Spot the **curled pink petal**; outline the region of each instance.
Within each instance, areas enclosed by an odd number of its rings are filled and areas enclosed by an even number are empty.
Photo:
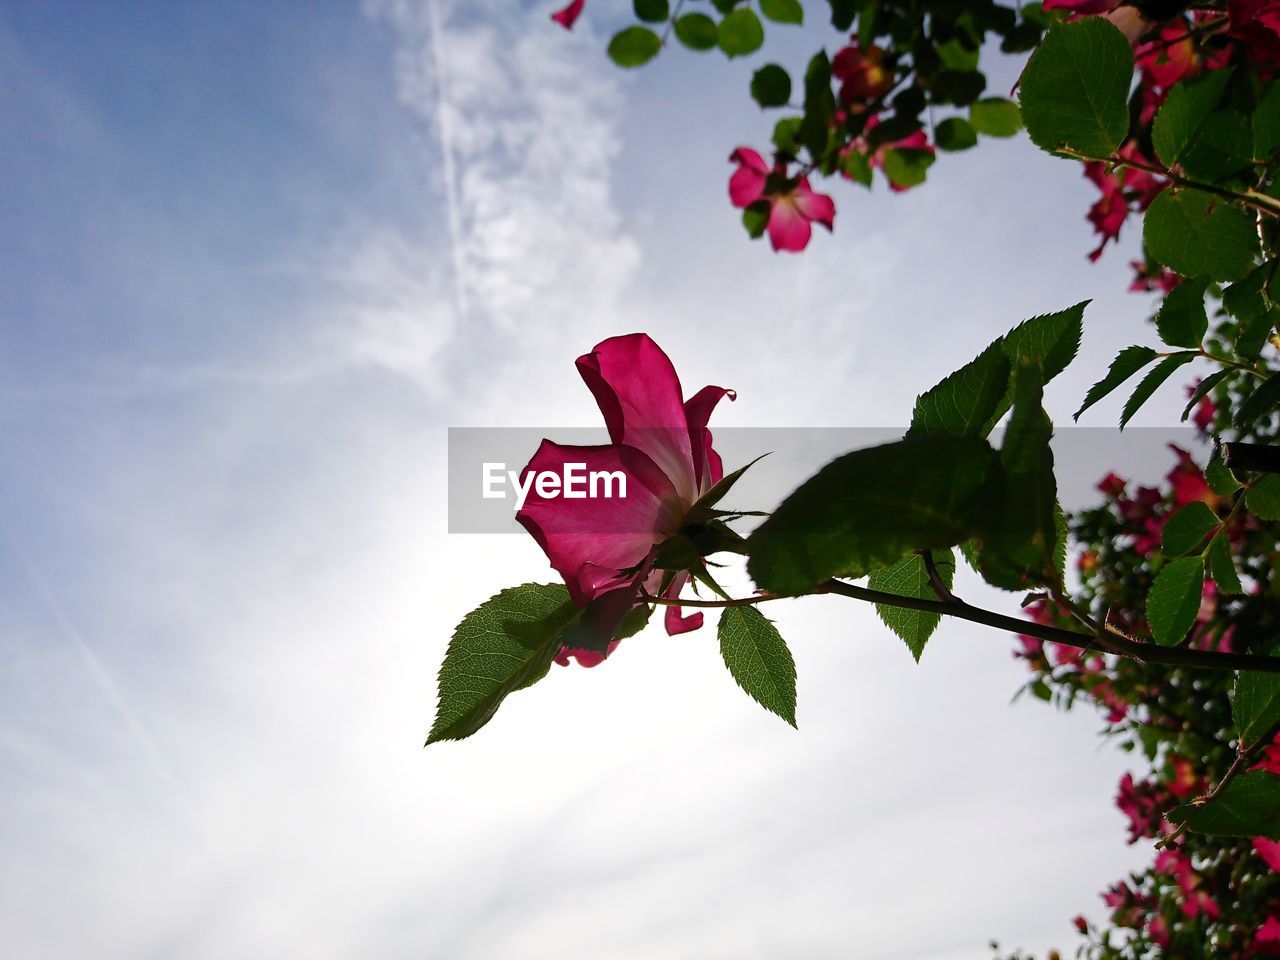
[[[755,151],[748,148],[739,148],[731,154],[730,161],[739,164],[739,169],[730,177],[729,192],[731,202],[735,207],[744,208],[762,198],[769,170],[762,157]]]
[[[541,495],[534,483],[516,517],[542,547],[554,569],[562,576],[575,603],[582,607],[626,581],[619,573],[642,565],[654,544],[676,532],[683,512],[679,498],[668,477],[643,453],[628,446],[565,446],[544,440],[519,479],[523,486],[530,474],[553,473],[563,476],[566,464],[581,464],[586,473],[619,474],[625,479],[625,496],[619,496],[621,484],[614,481],[613,496],[589,496],[574,498]],[[602,481],[597,491],[605,491]]]
[[[689,432],[697,486],[700,495],[721,479],[723,470],[720,458],[712,448],[712,437],[707,424],[714,409],[720,400],[727,396],[731,401],[736,399],[736,394],[733,390],[708,385],[687,401],[684,406]]]
[[[656,343],[645,334],[632,334],[603,341],[577,361],[579,372],[597,400],[613,443],[627,445],[643,452],[665,473],[687,507],[698,497],[692,450],[680,383],[672,362]]]
[[[792,203],[781,199],[774,202],[768,224],[768,231],[771,243],[775,251],[799,252],[806,248],[811,236],[811,228],[809,222]]]
[[[830,196],[813,192],[807,178],[801,178],[791,198],[791,202],[803,217],[811,221],[822,224],[829,230],[833,229],[833,222],[836,210],[835,205]]]
[[[701,611],[697,611],[687,616],[682,616],[682,608],[675,606],[665,606],[664,623],[667,633],[672,636],[698,629],[703,625],[704,615]],[[677,599],[683,587],[692,579],[687,571],[680,571],[673,579],[667,590],[663,594],[663,598],[672,600]]]
[[[552,14],[550,19],[559,24],[567,30],[571,30],[582,11],[586,0],[573,0],[568,5]]]

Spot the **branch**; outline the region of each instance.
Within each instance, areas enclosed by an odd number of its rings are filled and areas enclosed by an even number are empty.
[[[1263,473],[1280,473],[1280,447],[1269,444],[1262,444],[1239,442],[1222,443],[1223,464],[1233,471],[1249,471]]]

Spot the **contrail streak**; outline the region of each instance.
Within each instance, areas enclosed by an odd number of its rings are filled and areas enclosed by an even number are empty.
[[[461,225],[453,145],[452,118],[447,108],[445,64],[442,54],[442,38],[444,34],[439,11],[439,0],[426,0],[430,37],[429,42],[435,77],[437,117],[444,183],[445,203],[453,265],[455,299],[460,321],[465,320],[468,310],[468,299],[465,266],[461,245]]]

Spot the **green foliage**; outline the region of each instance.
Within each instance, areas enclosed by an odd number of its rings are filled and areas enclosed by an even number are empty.
[[[717,46],[719,29],[715,20],[703,13],[688,13],[679,17],[674,23],[674,33],[678,40],[690,50],[705,51]]]
[[[912,187],[924,182],[928,168],[933,164],[936,155],[930,150],[914,148],[888,148],[883,155],[883,168],[888,179],[895,185],[901,187]]]
[[[562,584],[526,584],[504,590],[468,614],[456,628],[439,673],[439,701],[435,720],[426,742],[466,738],[485,725],[508,694],[532,684],[544,676],[561,645],[561,634],[581,613],[571,601],[567,589]]]
[[[729,13],[719,24],[717,41],[721,50],[730,58],[745,56],[755,52],[762,46],[764,39],[763,26],[755,12],[748,8],[738,8]]]
[[[1167,558],[1178,557],[1197,551],[1211,532],[1217,529],[1220,522],[1216,514],[1202,501],[1194,501],[1181,509],[1167,520],[1162,532],[1162,549]]]
[[[889,567],[872,573],[868,582],[870,588],[900,596],[931,600],[940,599],[932,586],[924,558],[919,554],[912,554],[901,559]],[[876,604],[877,614],[890,630],[904,641],[917,662],[928,640],[940,622],[941,614]],[[953,550],[935,551],[934,564],[942,581],[949,590],[953,583],[956,565]]]
[[[1144,241],[1151,258],[1187,277],[1206,275],[1217,281],[1237,280],[1249,272],[1259,248],[1252,217],[1237,207],[1200,190],[1170,188],[1165,190],[1152,202],[1144,221]]]
[[[1272,83],[1260,99],[1251,119],[1254,145],[1254,159],[1261,162],[1269,161],[1274,153],[1280,146],[1280,83]]]
[[[1199,181],[1209,183],[1224,179],[1243,170],[1252,164],[1253,138],[1250,123],[1242,114],[1233,110],[1220,110],[1213,113],[1205,120],[1201,133],[1182,155],[1181,162],[1184,172]]]
[[[616,33],[607,47],[608,56],[620,67],[629,68],[638,67],[650,61],[661,49],[661,40],[654,31],[646,27],[633,26]]]
[[[785,106],[790,99],[792,87],[790,76],[784,68],[776,64],[768,64],[754,72],[751,82],[751,95],[762,108]]]
[[[908,435],[936,433],[944,433],[961,437],[982,437],[989,432],[991,423],[1007,393],[1011,367],[1002,339],[991,344],[975,359],[950,375],[917,398]]]
[[[1120,420],[1120,428],[1123,429],[1159,386],[1163,384],[1175,370],[1194,359],[1198,355],[1190,351],[1173,354],[1162,359],[1139,383],[1124,406]]]
[[[1206,555],[1206,561],[1209,575],[1222,595],[1238,595],[1244,592],[1231,552],[1230,541],[1225,531],[1220,531],[1211,542]]]
[[[769,202],[762,200],[751,204],[743,209],[742,216],[743,225],[747,232],[753,239],[761,237],[766,229],[771,213],[771,206]]]
[[[661,23],[668,19],[670,12],[668,0],[633,0],[633,9],[636,16],[639,20],[655,23]]]
[[[778,23],[799,25],[803,23],[803,8],[799,0],[760,0],[759,6],[762,14],[770,20]]]
[[[1280,520],[1280,476],[1272,475],[1266,475],[1251,484],[1246,494],[1246,506],[1250,512],[1261,519],[1273,521]]]
[[[1280,373],[1273,374],[1264,381],[1237,407],[1233,421],[1237,427],[1244,427],[1271,413],[1280,402]]]
[[[795,490],[749,538],[749,572],[759,586],[774,593],[799,594],[834,576],[862,576],[879,566],[891,564],[913,550],[946,548],[965,540],[977,530],[982,508],[981,499],[995,455],[985,440],[928,435],[851,452],[833,461]]]
[[[774,625],[753,606],[733,606],[722,609],[718,626],[718,637],[722,658],[734,679],[744,691],[766,709],[778,715],[792,726],[796,727],[796,668],[791,652]]]
[[[1233,717],[1241,744],[1249,749],[1280,723],[1280,675],[1276,674],[1250,671],[1241,671],[1238,677],[1232,704]]]
[[[1230,368],[1225,368],[1212,374],[1200,381],[1192,391],[1180,419],[1185,422],[1202,398],[1208,394],[1220,383],[1233,373]]]
[[[1051,153],[1064,146],[1087,156],[1102,158],[1111,155],[1122,143],[1129,130],[1128,97],[1134,62],[1130,43],[1116,27],[1101,17],[1086,17],[1071,23],[1052,24],[1039,49],[1032,55],[1020,84],[1021,117],[1034,144]]]
[[[1002,98],[986,98],[972,103],[969,108],[969,121],[973,129],[979,133],[992,137],[1012,137],[1022,129],[1021,113],[1017,104]]]
[[[951,117],[939,123],[935,131],[935,140],[939,149],[948,152],[957,152],[969,149],[976,145],[978,141],[977,133],[974,127],[966,119],[959,117]]]
[[[1256,770],[1239,775],[1210,803],[1203,805],[1185,805],[1177,808],[1169,814],[1168,819],[1175,824],[1186,823],[1189,831],[1227,836],[1280,838],[1280,777],[1264,770]]]
[[[1149,347],[1135,345],[1124,349],[1111,364],[1106,375],[1091,387],[1079,409],[1075,413],[1072,418],[1077,421],[1084,411],[1108,395],[1157,357],[1157,352]]]
[[[1158,158],[1167,169],[1177,163],[1221,97],[1231,74],[1231,69],[1212,71],[1180,81],[1170,91],[1154,120],[1152,128],[1152,142]]]
[[[1210,281],[1208,276],[1187,280],[1175,287],[1166,297],[1156,315],[1156,325],[1160,338],[1166,345],[1198,349],[1207,331],[1208,319],[1204,298]]]
[[[1165,646],[1174,646],[1181,642],[1193,625],[1202,603],[1204,567],[1201,557],[1185,557],[1173,560],[1161,568],[1150,589],[1147,600],[1147,619],[1156,642]]]

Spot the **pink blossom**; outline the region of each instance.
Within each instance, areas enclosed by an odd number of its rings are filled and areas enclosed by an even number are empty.
[[[785,164],[776,164],[772,172],[758,152],[741,146],[730,157],[730,161],[738,164],[738,168],[730,178],[729,195],[734,207],[745,208],[763,200],[770,206],[767,227],[772,246],[775,251],[799,252],[806,247],[811,237],[811,224],[815,222],[829,230],[833,229],[835,206],[830,197],[812,191],[807,177],[787,178]]]
[[[586,0],[572,0],[569,4],[562,9],[557,11],[551,15],[551,19],[562,26],[567,30],[571,30],[582,11]]]
[[[1274,871],[1280,872],[1280,842],[1263,837],[1257,837],[1252,840],[1254,850],[1265,863]]]
[[[1214,508],[1219,499],[1212,491],[1202,470],[1196,465],[1189,452],[1173,444],[1168,444],[1169,448],[1174,452],[1177,458],[1177,463],[1165,477],[1172,489],[1173,498],[1177,507],[1182,507],[1199,500]]]
[[[1091,161],[1084,164],[1084,174],[1101,192],[1101,196],[1088,211],[1087,218],[1102,239],[1098,246],[1087,256],[1095,262],[1101,255],[1107,243],[1118,239],[1121,229],[1132,209],[1143,212],[1166,185],[1165,181],[1148,172],[1130,167],[1118,167],[1102,161]],[[1149,163],[1133,143],[1128,143],[1117,152],[1119,156],[1134,162]]]
[[[577,360],[578,371],[595,397],[607,424],[611,444],[596,446],[564,446],[545,439],[521,475],[522,486],[533,476],[549,471],[564,477],[566,464],[580,465],[585,471],[621,474],[625,479],[625,495],[568,498],[532,487],[516,518],[536,540],[567,585],[573,602],[584,609],[576,629],[588,642],[566,645],[557,661],[565,664],[569,656],[590,667],[604,659],[617,643],[610,643],[627,613],[635,606],[641,590],[654,595],[662,588],[662,571],[653,569],[656,546],[677,533],[690,506],[723,475],[722,465],[706,425],[717,402],[733,391],[710,385],[684,402],[678,377],[667,355],[644,333],[606,339]],[[682,618],[679,607],[667,606],[665,621],[670,634],[696,629],[703,623],[701,613]],[[662,595],[674,600],[689,578],[686,572],[675,577]]]
[[[1127,482],[1113,472],[1110,472],[1097,483],[1096,489],[1109,497],[1113,498],[1118,497],[1124,494]]]
[[[1156,784],[1150,781],[1136,783],[1130,773],[1126,773],[1121,779],[1116,799],[1116,805],[1129,819],[1130,844],[1142,838],[1155,836],[1159,830],[1163,821],[1163,811],[1169,804]]]
[[[856,41],[838,51],[832,60],[831,67],[832,76],[841,82],[839,97],[840,101],[856,111],[883,96],[893,85],[893,72],[886,67],[884,51],[872,43],[864,51]]]
[[[1227,8],[1229,20],[1228,33],[1246,46],[1252,59],[1260,63],[1274,67],[1280,64],[1280,0],[1228,0]]]
[[[1133,260],[1131,264],[1135,273],[1134,278],[1129,288],[1130,292],[1160,292],[1168,295],[1183,279],[1174,271],[1138,260]]]
[[[1147,935],[1154,943],[1162,948],[1167,948],[1170,942],[1170,938],[1167,926],[1161,916],[1157,915],[1149,922],[1147,929]]]
[[[1173,775],[1167,782],[1168,789],[1174,796],[1180,799],[1185,799],[1202,791],[1206,785],[1204,779],[1196,774],[1195,768],[1188,758],[1176,755],[1169,760]]]
[[[1207,394],[1200,398],[1196,405],[1192,418],[1198,430],[1202,433],[1206,433],[1214,421],[1216,414],[1216,407],[1211,397]],[[1188,397],[1192,396],[1201,383],[1198,379],[1195,384],[1189,385],[1186,389]]]
[[[1254,942],[1257,948],[1268,955],[1280,954],[1280,918],[1271,915],[1258,929],[1255,934]]]
[[[923,150],[936,155],[936,150],[929,142],[927,135],[922,129],[900,139],[880,144],[869,156],[869,162],[872,167],[883,169],[886,151],[893,149],[906,149]],[[850,144],[850,148],[866,153],[871,149],[863,136]],[[873,116],[868,119],[864,128],[864,136],[881,123],[878,117]],[[904,192],[911,187],[890,182],[890,188],[895,192]]]
[[[1077,15],[1092,15],[1106,13],[1118,7],[1123,0],[1044,0],[1043,9],[1047,11],[1058,9],[1068,10]]]

